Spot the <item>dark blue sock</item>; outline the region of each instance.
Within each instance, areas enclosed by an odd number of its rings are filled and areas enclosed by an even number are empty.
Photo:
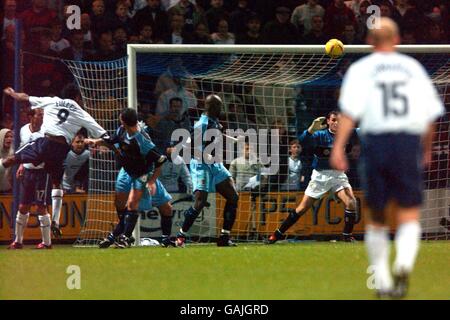
[[[352,233],[356,217],[356,213],[357,212],[346,209],[345,210],[344,217],[344,221],[345,223],[343,233],[347,235],[353,234]]]
[[[124,232],[125,224],[126,209],[122,210],[118,210],[117,213],[119,220],[119,221],[112,233],[113,236],[116,237],[123,233]]]
[[[188,232],[189,228],[190,229],[194,222],[197,217],[198,217],[199,213],[197,210],[192,207],[189,208],[189,209],[185,211],[184,215],[185,217],[182,227],[183,232]]]
[[[125,217],[125,226],[123,234],[127,237],[131,237],[133,231],[136,225],[139,216],[136,210],[128,210]]]
[[[162,235],[165,236],[169,236],[170,238],[172,226],[172,216],[163,216],[162,214],[161,219],[161,225]]]
[[[293,225],[298,221],[301,216],[293,209],[289,211],[290,212],[288,216],[283,222],[279,229],[279,231],[283,234]]]
[[[233,202],[234,203],[230,203],[228,200],[225,205],[224,212],[224,216],[223,229],[228,231],[232,231],[231,230],[235,221],[236,216],[237,204]]]

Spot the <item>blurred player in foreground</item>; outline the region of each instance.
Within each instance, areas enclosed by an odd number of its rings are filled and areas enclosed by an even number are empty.
[[[345,207],[344,218],[345,223],[342,237],[342,241],[351,242],[355,241],[352,235],[356,214],[357,207],[356,200],[347,176],[344,171],[336,170],[332,169],[329,164],[329,157],[334,140],[340,117],[340,114],[336,111],[332,111],[326,117],[320,117],[314,120],[310,127],[301,134],[299,138],[301,145],[314,150],[313,172],[309,183],[301,202],[295,210],[291,210],[288,216],[277,230],[267,239],[267,244],[272,244],[279,240],[284,238],[284,233],[293,225],[313,206],[314,202],[322,198],[329,193],[336,197],[338,200],[343,202]],[[326,124],[322,123],[326,120]]]
[[[120,121],[121,125],[109,142],[102,139],[86,139],[85,143],[93,145],[101,145],[106,146],[115,152],[121,168],[117,177],[116,186],[115,203],[119,221],[114,230],[103,240],[99,244],[99,248],[107,248],[115,242],[119,248],[125,248],[130,246],[133,242],[132,233],[139,217],[138,212],[139,206],[141,199],[145,199],[145,204],[151,208],[152,195],[158,194],[156,184],[157,178],[160,173],[162,164],[168,159],[156,151],[155,146],[146,132],[139,126],[137,114],[136,110],[128,108],[122,111],[120,115]],[[155,170],[152,172],[153,166],[155,166]]]
[[[230,235],[236,216],[236,212],[239,198],[231,175],[222,163],[217,163],[207,164],[203,158],[205,148],[211,143],[205,141],[205,134],[208,129],[214,129],[221,130],[222,128],[218,120],[222,109],[222,100],[217,95],[211,94],[206,97],[205,102],[205,111],[200,118],[194,125],[194,135],[198,132],[202,137],[194,137],[193,142],[197,140],[201,141],[201,146],[196,147],[201,155],[201,159],[197,159],[194,155],[190,163],[191,173],[195,200],[194,205],[185,212],[185,218],[182,226],[177,234],[176,245],[182,248],[185,244],[187,233],[200,213],[207,203],[208,193],[218,191],[226,200],[224,211],[224,218],[223,227],[216,245],[221,246],[235,246],[236,244],[230,240]]]
[[[366,228],[365,241],[368,252],[370,266],[376,267],[374,276],[378,296],[400,298],[406,296],[409,276],[412,271],[418,250],[421,233],[419,217],[422,200],[422,167],[430,162],[432,139],[434,131],[434,121],[443,114],[444,108],[431,81],[424,68],[413,58],[396,52],[396,46],[400,41],[397,25],[390,18],[380,18],[380,28],[369,30],[367,42],[374,47],[374,53],[354,63],[347,72],[342,85],[339,103],[343,113],[330,160],[331,165],[338,170],[348,170],[348,163],[343,150],[355,123],[359,122],[362,135],[362,162],[363,182],[370,213]],[[388,203],[393,203],[398,223],[395,239],[396,257],[393,268],[393,280],[389,266],[389,236],[386,221]]]
[[[52,209],[53,219],[52,228],[56,234],[60,234],[59,225],[59,220],[62,204],[63,191],[62,186],[62,178],[64,171],[64,161],[70,149],[71,142],[76,134],[82,127],[86,128],[89,134],[94,137],[101,137],[108,138],[107,132],[85,111],[79,106],[80,98],[80,94],[78,90],[75,86],[68,86],[64,92],[64,99],[57,97],[38,97],[30,96],[25,93],[18,93],[13,89],[9,87],[4,89],[5,94],[20,102],[29,102],[32,109],[42,108],[44,111],[42,130],[45,136],[37,139],[26,144],[16,151],[14,155],[3,161],[0,161],[0,165],[6,168],[19,163],[31,163],[34,165],[38,165],[43,162],[44,168],[49,175],[52,183]]]

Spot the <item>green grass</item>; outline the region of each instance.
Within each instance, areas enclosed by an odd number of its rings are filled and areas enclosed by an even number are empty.
[[[366,255],[363,243],[354,244],[338,243],[316,243],[306,242],[294,244],[284,243],[273,245],[244,245],[234,248],[218,248],[212,245],[191,245],[184,249],[151,247],[132,248],[127,250],[86,248],[75,248],[68,246],[57,246],[48,251],[27,249],[10,251],[0,246],[0,299],[202,299],[373,299],[374,293],[365,286],[368,276]],[[450,241],[431,242],[423,242],[415,270],[411,279],[410,299],[450,299]],[[81,290],[69,290],[66,286],[67,275],[66,270],[69,265],[78,265],[81,269]]]

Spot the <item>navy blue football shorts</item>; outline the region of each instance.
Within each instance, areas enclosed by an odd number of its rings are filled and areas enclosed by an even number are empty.
[[[28,205],[40,205],[42,206],[51,205],[51,186],[52,186],[49,175],[47,173],[44,169],[24,169],[24,175],[21,180],[20,185],[20,195],[19,199],[21,204]]]
[[[42,162],[46,163],[44,168],[50,176],[52,182],[61,182],[64,171],[64,161],[70,149],[69,145],[50,140],[44,137],[43,138],[39,138],[26,144],[17,150],[15,154],[20,163],[31,163],[37,166]]]
[[[402,134],[395,134],[365,135],[362,139],[362,157],[360,163],[360,170],[363,186],[366,193],[366,199],[369,207],[375,211],[383,211],[390,200],[395,200],[399,206],[407,208],[421,205],[423,200],[422,157],[422,150],[420,136],[400,133]]]

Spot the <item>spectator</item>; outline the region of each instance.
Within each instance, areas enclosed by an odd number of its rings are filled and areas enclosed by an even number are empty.
[[[173,87],[163,92],[160,96],[157,103],[156,114],[160,116],[166,116],[169,112],[170,104],[170,100],[175,97],[181,98],[183,102],[183,109],[180,114],[184,114],[189,108],[193,108],[197,107],[197,99],[194,94],[190,91],[182,84],[182,81],[177,75],[172,78],[173,83]]]
[[[166,150],[168,160],[163,164],[161,173],[159,179],[165,188],[169,193],[177,192],[181,192],[179,185],[180,179],[184,186],[184,192],[188,194],[192,194],[193,188],[191,177],[189,170],[187,166],[183,161],[183,158],[178,155],[176,157],[171,155],[175,151],[175,147],[172,143]]]
[[[234,34],[244,34],[247,30],[247,23],[250,18],[255,14],[249,7],[249,0],[238,0],[238,6],[235,10],[231,12],[229,21],[230,23],[230,31]]]
[[[5,39],[6,33],[6,28],[10,26],[11,25],[16,26],[18,20],[16,12],[17,5],[15,0],[6,0],[3,7],[4,11],[3,14],[0,14],[1,37],[0,38],[2,41]]]
[[[153,30],[154,38],[162,39],[165,35],[168,29],[168,17],[167,13],[160,8],[160,0],[147,0],[147,6],[138,11],[133,18],[133,23],[136,35],[141,29],[143,25],[147,24],[151,25]]]
[[[244,155],[233,160],[230,165],[230,172],[235,183],[237,191],[251,190],[250,188],[245,186],[250,183],[250,178],[255,177],[255,176],[259,177],[261,170],[261,165],[258,163],[255,155],[250,155],[250,144],[246,141],[244,148]]]
[[[295,8],[291,17],[291,22],[296,26],[299,31],[303,30],[302,35],[308,34],[312,29],[313,17],[317,16],[324,17],[325,11],[323,7],[319,5],[317,0],[308,0],[308,2]]]
[[[367,8],[371,5],[369,0],[363,0],[359,5],[359,12],[356,16],[356,30],[357,32],[356,37],[357,41],[362,42],[364,42],[366,38],[367,32],[367,21],[370,15],[367,12]]]
[[[1,157],[0,161],[2,161],[7,158],[14,154],[13,139],[13,132],[9,129],[0,129],[0,157]],[[12,167],[5,169],[1,163],[0,164],[0,194],[10,193],[12,190]]]
[[[228,44],[234,44],[235,42],[235,37],[233,33],[228,32],[228,24],[227,20],[223,19],[221,19],[218,24],[217,28],[217,32],[211,34],[211,38],[214,44],[223,44],[221,45]]]
[[[179,0],[175,5],[169,8],[168,12],[169,16],[176,14],[179,14],[183,16],[185,21],[185,31],[190,33],[194,32],[195,26],[201,23],[206,23],[206,20],[202,11],[198,7],[197,5],[188,0]]]
[[[80,19],[81,31],[83,32],[84,38],[84,43],[86,48],[92,49],[93,47],[93,38],[91,30],[91,19],[89,14],[85,13],[81,15]]]
[[[80,30],[75,30],[71,32],[69,39],[70,41],[70,46],[62,51],[60,54],[61,58],[69,60],[82,61],[86,60],[89,56],[89,52],[85,49],[84,36],[83,32]]]
[[[356,22],[355,16],[352,10],[345,5],[344,0],[334,0],[333,4],[328,7],[325,13],[324,20],[325,29],[325,33],[328,38],[338,38],[344,30],[346,24],[355,24]]]
[[[39,34],[43,31],[50,28],[51,24],[57,17],[56,11],[49,10],[47,4],[47,0],[32,0],[32,8],[26,10],[18,17],[22,20],[26,38],[27,44],[31,48],[38,46],[39,38]]]
[[[396,23],[400,24],[401,22],[401,16],[396,9],[389,0],[382,0],[379,5],[380,9],[380,13],[381,17],[388,17],[394,20]]]
[[[86,193],[87,189],[88,181],[88,172],[90,152],[86,149],[84,141],[86,137],[83,133],[79,132],[75,137],[72,142],[71,149],[67,155],[64,164],[63,187],[65,193]]]
[[[97,48],[89,59],[89,60],[94,61],[105,61],[114,60],[120,58],[122,53],[114,50],[113,37],[111,31],[105,31],[100,33],[97,44]]]
[[[223,0],[211,0],[210,2],[211,8],[205,12],[205,18],[208,24],[208,28],[210,32],[214,33],[218,31],[217,28],[221,19],[228,19],[228,13],[224,7],[223,4]]]
[[[170,32],[163,39],[164,43],[169,44],[185,44],[191,42],[191,35],[184,30],[185,23],[184,16],[176,13],[171,16],[169,20],[170,22]]]
[[[116,2],[116,7],[114,15],[112,15],[112,21],[111,25],[113,30],[117,30],[119,27],[123,28],[128,35],[132,34],[132,21],[130,17],[128,16],[129,10],[128,3],[124,0],[120,0]]]
[[[120,58],[127,55],[127,51],[128,35],[126,30],[122,26],[118,26],[113,32],[113,36],[114,50]]]
[[[91,22],[91,29],[94,34],[99,34],[106,31],[111,30],[114,22],[110,19],[106,13],[105,3],[104,0],[96,0],[92,2],[91,16],[90,14]]]
[[[70,43],[67,39],[63,38],[62,34],[63,28],[63,23],[59,20],[57,19],[52,22],[51,27],[51,37],[50,48],[54,51],[59,54],[60,52],[69,47],[70,47]]]
[[[249,17],[249,18],[246,24],[246,30],[244,33],[236,35],[236,43],[239,44],[262,44],[262,40],[260,30],[261,32],[261,21],[259,17],[255,14],[254,14]]]
[[[282,190],[289,191],[296,191],[300,190],[300,183],[304,182],[304,178],[305,177],[301,176],[302,172],[302,163],[300,159],[300,155],[302,151],[302,148],[298,139],[293,139],[289,144],[289,153],[290,155],[288,161],[288,177],[286,183],[283,185]]]
[[[426,29],[428,31],[425,40],[426,43],[435,44],[446,44],[443,31],[440,25],[440,24],[430,21],[427,26]]]
[[[408,45],[412,45],[417,44],[417,38],[415,30],[407,29],[409,30],[403,30],[402,40],[402,44]]]
[[[268,44],[298,44],[300,39],[298,31],[296,27],[290,21],[290,9],[283,6],[279,6],[276,10],[276,19],[271,21],[266,24],[263,30],[262,35],[263,43]]]
[[[356,33],[354,24],[350,24],[352,23],[345,25],[343,33],[341,38],[344,45],[348,45],[359,44],[361,43],[356,39]]]
[[[141,29],[139,34],[138,43],[144,44],[148,44],[163,43],[163,41],[159,39],[155,39],[153,36],[153,29],[151,25],[149,24],[144,24]]]
[[[192,39],[192,43],[195,44],[213,44],[209,33],[207,24],[200,22],[195,26],[193,35]]]
[[[177,129],[185,129],[189,131],[191,128],[191,126],[186,110],[183,105],[184,102],[182,98],[176,96],[169,99],[169,112],[164,116],[160,117],[160,119],[156,126],[153,126],[153,132],[150,133],[150,135],[156,146],[157,146],[161,153],[164,153],[166,149],[169,145],[171,141],[171,136],[173,132]]]
[[[61,71],[62,66],[53,60],[47,57],[57,57],[58,55],[55,51],[50,48],[51,38],[50,31],[43,31],[39,38],[39,45],[36,51],[37,55],[27,55],[25,60],[24,58],[24,73],[25,83],[30,87],[26,90],[32,95],[37,96],[46,96],[57,95],[60,91],[62,87],[62,83],[63,75]]]
[[[326,43],[328,39],[325,34],[323,29],[324,27],[323,18],[320,16],[314,16],[312,19],[312,28],[310,32],[305,35],[304,39],[304,43],[307,44],[322,44]]]

